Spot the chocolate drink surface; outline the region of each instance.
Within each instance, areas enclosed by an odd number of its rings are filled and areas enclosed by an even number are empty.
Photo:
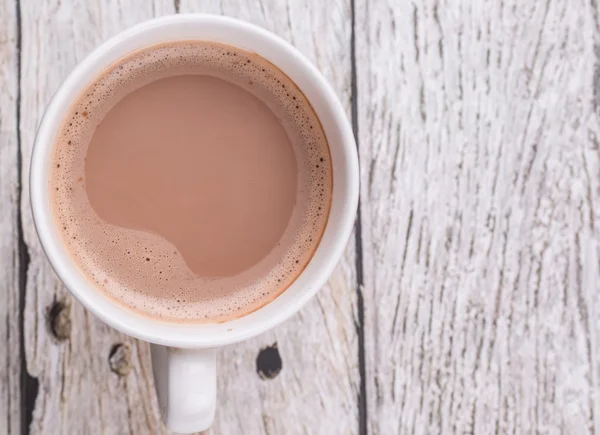
[[[288,288],[309,262],[318,245],[328,220],[332,191],[332,168],[327,141],[317,116],[297,86],[279,69],[259,56],[228,45],[203,41],[185,41],[148,47],[119,60],[97,77],[84,89],[66,117],[54,146],[50,182],[52,209],[64,243],[77,266],[99,290],[134,311],[146,316],[177,322],[219,322],[243,316],[268,303]]]

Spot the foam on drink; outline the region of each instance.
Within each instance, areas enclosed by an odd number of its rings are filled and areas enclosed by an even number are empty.
[[[54,214],[64,243],[81,271],[104,293],[137,312],[169,321],[223,321],[245,315],[274,299],[289,286],[308,264],[321,238],[329,215],[332,189],[332,167],[326,139],[316,114],[300,90],[284,73],[259,56],[231,46],[205,41],[187,41],[145,48],[115,63],[89,84],[72,107],[58,135],[53,154],[50,185]]]

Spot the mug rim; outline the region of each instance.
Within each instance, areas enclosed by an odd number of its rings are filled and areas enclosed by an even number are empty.
[[[342,256],[353,227],[359,196],[358,159],[354,136],[344,109],[335,92],[317,68],[293,46],[278,36],[258,26],[234,18],[205,14],[167,15],[145,21],[122,31],[101,44],[83,59],[64,80],[48,104],[38,128],[32,152],[30,170],[30,197],[35,227],[43,249],[54,270],[73,296],[86,308],[108,325],[122,332],[143,340],[159,344],[188,348],[214,347],[239,342],[257,335],[288,319],[310,300],[325,283]],[[165,321],[138,313],[110,297],[86,278],[68,252],[58,234],[49,199],[48,178],[49,157],[54,145],[57,131],[64,119],[61,108],[70,107],[90,80],[78,87],[77,83],[96,69],[92,78],[124,55],[120,55],[109,62],[103,59],[137,37],[142,38],[143,34],[176,25],[213,26],[224,31],[241,32],[258,39],[280,53],[313,86],[328,108],[335,129],[339,130],[342,167],[345,174],[343,196],[336,201],[336,162],[332,152],[332,164],[334,168],[334,190],[329,219],[322,238],[306,268],[289,287],[273,300],[253,312],[222,323],[201,323]],[[304,284],[307,288],[297,287],[298,297],[279,304],[281,308],[270,315],[261,315],[271,306],[300,281],[310,266],[313,277]],[[334,203],[341,201],[338,222],[331,228]],[[127,51],[126,55],[134,51],[158,43],[152,42]],[[181,40],[185,38],[165,38],[162,42]],[[321,258],[319,264],[313,264],[318,252]],[[324,247],[326,234],[332,240]],[[208,40],[223,41],[216,38],[204,38]],[[317,114],[322,123],[321,115]]]

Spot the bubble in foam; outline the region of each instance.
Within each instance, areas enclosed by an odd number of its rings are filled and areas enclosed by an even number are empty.
[[[222,321],[249,313],[274,299],[289,286],[308,264],[324,231],[329,213],[332,184],[332,172],[327,144],[323,130],[310,104],[292,81],[266,60],[237,48],[225,45],[200,41],[187,41],[143,49],[114,64],[87,86],[70,112],[58,135],[54,149],[51,170],[51,192],[54,216],[62,231],[62,239],[79,268],[107,295],[133,310],[162,320],[190,322]],[[297,161],[300,166],[297,205],[291,222],[279,243],[264,260],[249,270],[233,278],[205,277],[193,275],[173,245],[155,234],[117,227],[100,220],[87,200],[84,178],[87,147],[96,126],[116,102],[125,95],[158,79],[180,74],[205,74],[221,78],[242,87],[262,100],[278,115],[294,145]]]

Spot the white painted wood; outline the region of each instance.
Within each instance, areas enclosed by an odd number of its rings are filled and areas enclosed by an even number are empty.
[[[358,424],[357,405],[357,341],[354,317],[355,293],[354,253],[352,242],[345,259],[318,297],[298,315],[274,331],[243,344],[224,349],[219,356],[219,406],[213,433],[279,434],[356,433]],[[30,432],[37,434],[90,433],[123,434],[163,433],[154,396],[147,345],[123,336],[95,319],[73,300],[54,275],[39,246],[30,215],[27,190],[27,178],[23,178],[24,189],[21,207],[24,218],[25,239],[31,258],[27,275],[25,334],[27,370],[39,380],[39,391]],[[349,111],[350,91],[350,10],[348,1],[288,3],[248,0],[201,2],[130,1],[84,2],[57,0],[22,0],[22,63],[21,136],[25,175],[37,125],[46,104],[61,81],[80,59],[106,38],[137,22],[178,9],[184,11],[224,13],[262,25],[292,42],[319,66],[331,81]],[[260,348],[278,342],[284,368],[276,378],[263,381],[256,373],[256,358]],[[121,343],[131,349],[131,371],[123,378],[111,371],[111,366],[122,368],[122,363],[109,358],[113,345]],[[64,303],[61,325],[48,324],[49,310],[56,302]]]
[[[599,227],[600,185],[598,101],[598,13],[595,1],[567,0],[461,1],[457,0],[387,1],[357,1],[358,122],[362,171],[362,219],[369,434],[550,433],[586,434],[600,431],[599,349],[600,326]]]
[[[20,381],[21,356],[19,318],[19,294],[18,221],[18,154],[17,131],[17,111],[18,85],[16,8],[12,2],[0,2],[0,222],[0,434],[5,427],[7,432],[16,433],[20,431],[21,406]]]
[[[156,433],[161,431],[151,380],[151,371],[147,346],[125,337],[95,319],[70,297],[53,273],[39,245],[31,218],[27,188],[27,175],[30,154],[38,122],[48,101],[62,80],[75,65],[100,42],[124,28],[159,13],[172,12],[172,3],[107,1],[99,2],[45,1],[21,0],[22,16],[22,31],[21,142],[23,154],[23,200],[21,204],[24,221],[24,233],[31,260],[27,275],[25,334],[27,369],[40,382],[30,431],[34,434],[99,434]],[[49,310],[55,301],[65,301],[72,324],[72,331],[62,329],[67,338],[59,342],[51,333],[48,323]],[[126,342],[132,349],[132,371],[125,377],[120,377],[110,370],[109,355],[114,344]]]
[[[274,330],[246,343],[230,347],[219,355],[221,372],[216,423],[211,434],[310,434],[358,433],[357,395],[359,378],[358,371],[356,327],[354,323],[355,285],[353,241],[351,242],[344,260],[336,270],[328,285],[296,316]],[[219,13],[247,20],[274,32],[292,43],[317,65],[330,81],[350,113],[350,45],[351,24],[349,2],[345,0],[326,1],[314,0],[299,2],[226,0],[210,5],[202,0],[194,2],[181,0],[181,12],[201,12]],[[277,341],[284,368],[274,380],[263,380],[257,376],[255,360],[259,349]]]

